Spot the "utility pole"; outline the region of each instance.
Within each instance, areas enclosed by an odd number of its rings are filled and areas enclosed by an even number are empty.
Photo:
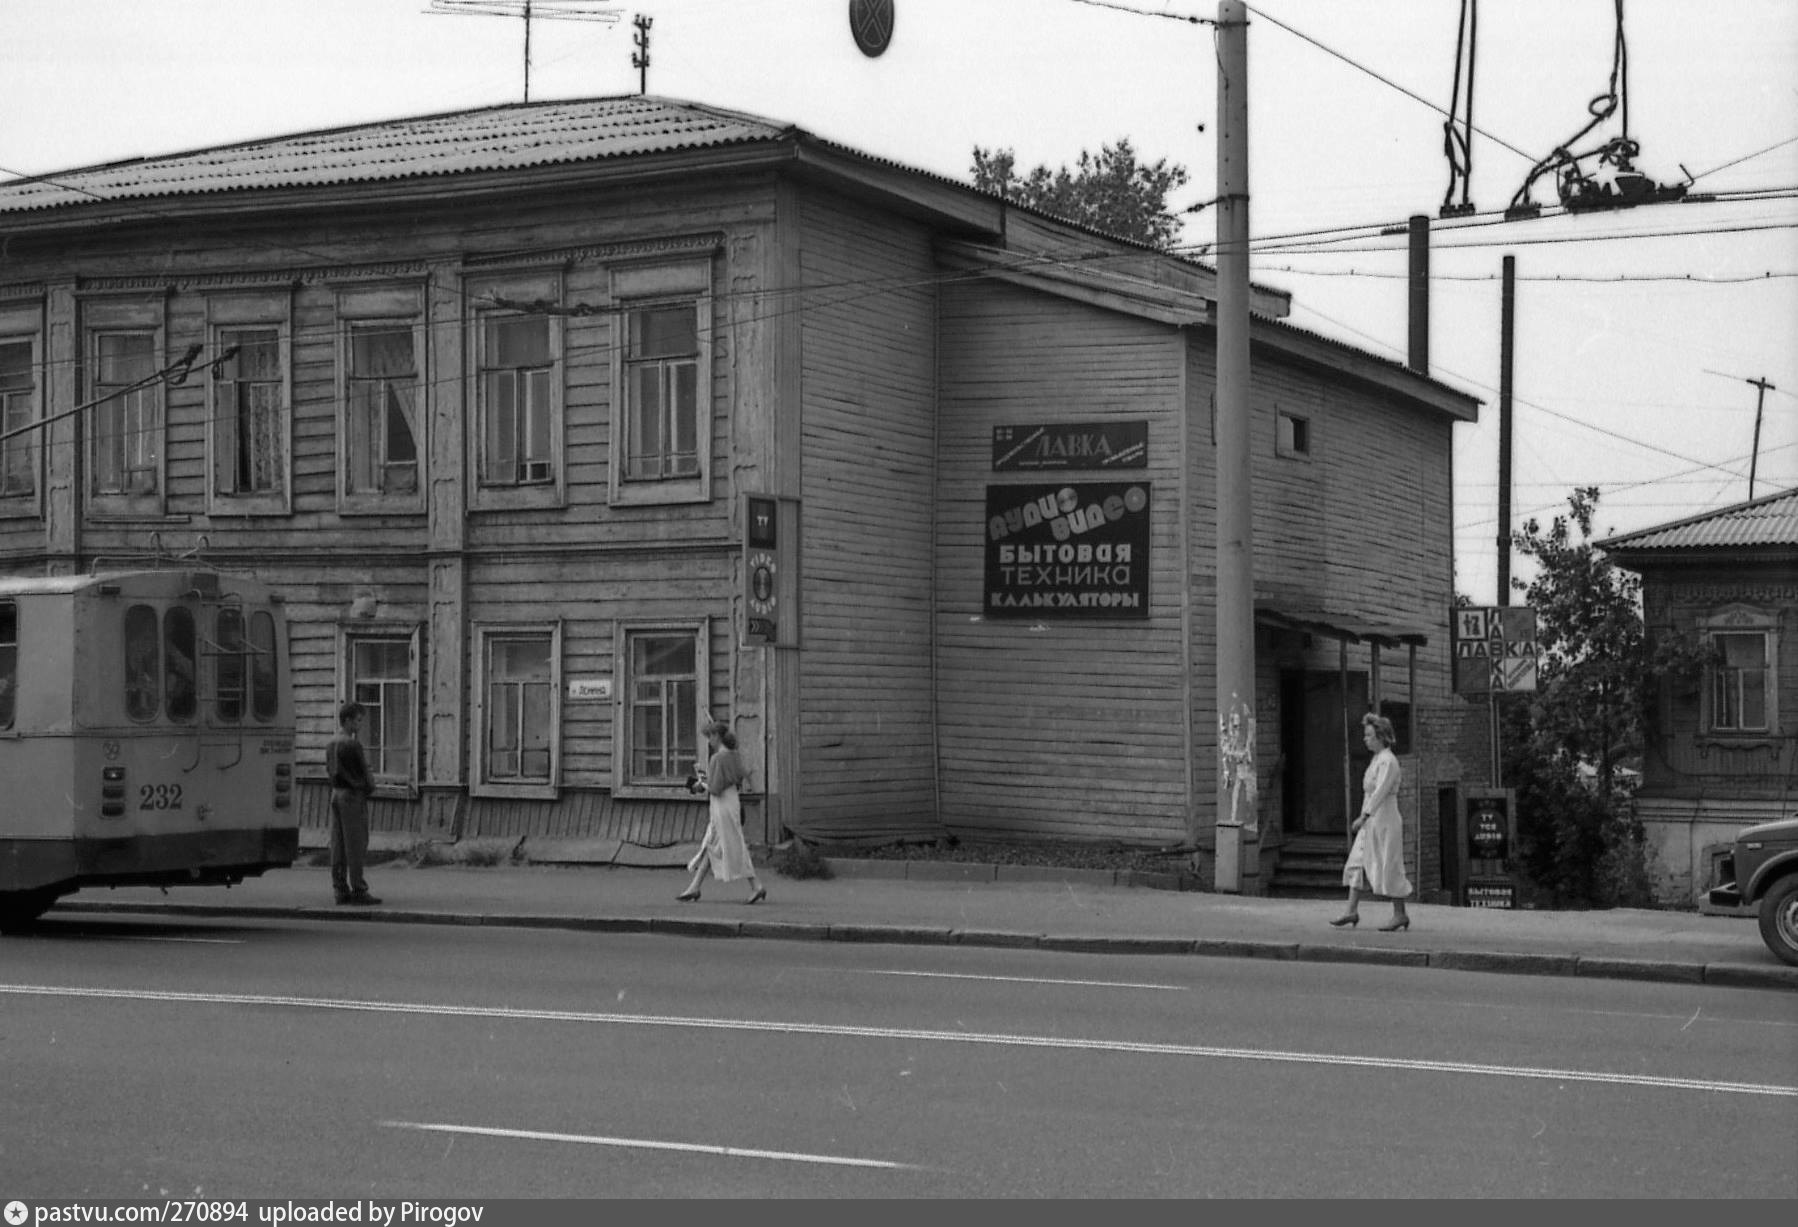
[[[1502,262],[1501,319],[1500,422],[1498,470],[1497,605],[1509,605],[1510,583],[1513,393],[1515,291],[1515,256],[1505,255]]]
[[[1217,23],[1217,242],[1215,448],[1217,498],[1216,555],[1216,700],[1218,748],[1215,890],[1240,893],[1245,862],[1258,868],[1259,836],[1255,801],[1253,554],[1251,458],[1248,433],[1250,401],[1249,220],[1247,5],[1244,0],[1220,0]]]
[[[1763,417],[1765,392],[1779,389],[1764,378],[1748,378],[1706,368],[1705,373],[1731,379],[1738,379],[1757,388],[1757,402],[1751,454],[1750,473],[1748,488],[1748,500],[1754,499],[1757,475],[1759,446]]]
[[[639,95],[647,95],[647,71],[650,64],[650,29],[653,24],[653,18],[639,13],[632,19],[635,30],[634,41],[639,50],[632,55],[632,66],[639,70],[640,78]]]
[[[1751,455],[1751,463],[1748,496],[1751,501],[1755,496],[1756,477],[1758,465],[1758,454],[1763,414],[1765,393],[1770,390],[1776,390],[1774,385],[1762,377],[1745,381],[1757,387],[1757,405]]]

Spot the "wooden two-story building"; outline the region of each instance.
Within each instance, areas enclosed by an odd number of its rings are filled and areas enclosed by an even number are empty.
[[[316,815],[322,748],[342,698],[366,702],[382,826],[435,836],[532,834],[668,844],[695,837],[704,815],[684,791],[706,712],[730,715],[754,771],[756,833],[867,841],[941,834],[1208,845],[1215,817],[1213,269],[1074,226],[778,123],[681,101],[628,97],[506,106],[291,136],[0,183],[0,572],[76,572],[133,554],[187,552],[278,585],[290,610],[301,757]],[[1285,324],[1286,294],[1256,288],[1253,410],[1261,800],[1266,855],[1288,834],[1341,830],[1358,734],[1346,720],[1378,697],[1411,706],[1448,702],[1447,613],[1452,596],[1451,433],[1477,402],[1399,365]]]
[[[1618,565],[1641,574],[1645,622],[1651,634],[1677,635],[1703,648],[1708,662],[1702,675],[1663,684],[1652,716],[1636,803],[1652,856],[1653,885],[1661,902],[1689,907],[1715,884],[1715,865],[1744,826],[1798,816],[1798,488],[1611,538],[1597,543]]]

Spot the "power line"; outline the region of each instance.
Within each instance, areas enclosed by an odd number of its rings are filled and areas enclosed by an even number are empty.
[[[1246,6],[1250,12],[1267,20],[1299,38],[1443,116],[1453,119],[1452,113],[1447,109],[1314,38],[1255,6]],[[1483,128],[1469,124],[1470,129],[1534,164],[1538,159]]]

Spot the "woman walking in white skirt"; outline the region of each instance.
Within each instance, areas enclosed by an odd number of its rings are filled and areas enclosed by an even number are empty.
[[[1363,719],[1365,746],[1375,754],[1364,775],[1362,809],[1351,828],[1355,835],[1342,880],[1349,889],[1346,914],[1330,922],[1334,927],[1348,927],[1358,924],[1358,901],[1364,893],[1391,899],[1393,910],[1391,921],[1379,929],[1384,933],[1408,928],[1410,922],[1404,901],[1413,891],[1405,871],[1403,853],[1403,822],[1396,800],[1402,772],[1392,748],[1397,739],[1391,720],[1369,712]]]
[[[710,809],[708,827],[698,852],[688,865],[695,873],[686,890],[676,897],[682,902],[699,900],[701,887],[709,874],[724,882],[746,877],[751,891],[746,903],[755,904],[766,898],[766,889],[759,883],[741,828],[740,785],[747,781],[748,772],[736,751],[737,739],[724,720],[709,719],[702,730],[707,738],[710,755],[707,767],[691,784],[693,791],[708,794]]]

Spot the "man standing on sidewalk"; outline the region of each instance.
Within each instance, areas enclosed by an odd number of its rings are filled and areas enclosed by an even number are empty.
[[[365,708],[353,699],[339,708],[339,731],[326,748],[326,766],[332,790],[331,808],[330,869],[336,904],[350,906],[371,906],[381,902],[369,893],[363,871],[369,839],[366,803],[375,788],[358,735]]]

